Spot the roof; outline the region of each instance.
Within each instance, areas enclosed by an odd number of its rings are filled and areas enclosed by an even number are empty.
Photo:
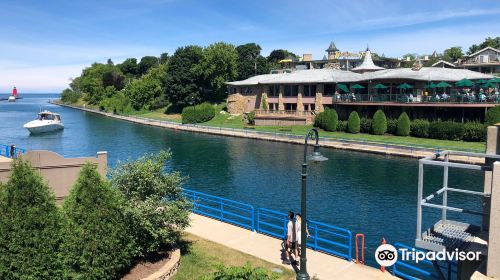
[[[415,71],[410,68],[404,68],[388,69],[374,72],[364,73],[362,78],[365,80],[373,80],[396,79],[406,80],[429,81],[457,81],[465,78],[470,80],[481,79],[489,79],[494,76],[464,69],[459,69],[435,67],[423,67],[419,70]]]
[[[433,64],[432,63],[432,67],[436,67],[436,65],[440,65],[438,64],[442,63],[452,67],[456,67],[456,65],[452,63],[448,62],[444,60],[439,60],[439,61]]]
[[[361,72],[366,71],[373,71],[382,70],[386,68],[380,67],[375,65],[372,59],[371,52],[368,48],[365,53],[365,55],[362,64],[350,70],[355,72],[357,71]]]
[[[498,53],[500,53],[500,50],[496,49],[492,47],[486,47],[472,54],[466,56],[469,57],[474,56],[488,49],[492,50]]]
[[[332,40],[328,48],[329,49],[327,49],[324,51],[331,52],[339,51],[339,49],[338,49],[333,41]]]

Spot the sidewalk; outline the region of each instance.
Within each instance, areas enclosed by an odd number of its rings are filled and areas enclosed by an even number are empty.
[[[190,214],[191,226],[186,231],[190,233],[212,241],[260,258],[272,263],[282,266],[281,240],[257,233],[209,218],[195,214]],[[354,280],[371,279],[399,279],[386,272],[385,274],[374,268],[362,265],[358,265],[343,259],[308,249],[307,252],[307,265],[309,274],[311,277],[315,276],[319,279],[350,279]],[[285,267],[294,269],[290,265]]]

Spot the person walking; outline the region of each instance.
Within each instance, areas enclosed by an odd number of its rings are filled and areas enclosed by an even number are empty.
[[[285,259],[282,264],[291,264],[291,254],[296,252],[294,252],[294,250],[296,246],[296,226],[294,220],[294,213],[291,211],[289,211],[288,214],[287,232],[286,236],[285,245]]]
[[[295,225],[296,229],[296,247],[295,254],[296,256],[300,256],[301,254],[301,221],[301,215],[297,213],[296,216],[296,221]],[[310,236],[307,226],[307,222],[306,225],[306,233],[308,239]]]

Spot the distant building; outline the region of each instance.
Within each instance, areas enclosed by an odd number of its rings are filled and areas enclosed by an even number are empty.
[[[492,47],[486,47],[470,55],[468,55],[463,58],[459,60],[458,65],[459,67],[483,73],[500,73],[500,50],[496,49]]]
[[[444,60],[440,60],[436,62],[437,63],[432,64],[432,67],[446,68],[456,68],[457,66],[455,64],[448,62]]]

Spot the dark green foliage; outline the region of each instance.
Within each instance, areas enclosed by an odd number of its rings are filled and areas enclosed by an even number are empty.
[[[183,179],[178,172],[166,173],[165,168],[165,162],[171,158],[170,152],[162,151],[158,153],[144,156],[135,161],[119,163],[117,167],[111,171],[111,184],[124,195],[126,203],[126,213],[129,223],[130,235],[135,237],[135,241],[139,256],[146,256],[173,245],[178,240],[183,229],[187,227],[189,223],[188,217],[191,206],[182,193],[181,184]]]
[[[146,109],[147,110],[151,109],[152,106],[155,99],[161,98],[163,90],[162,77],[164,77],[166,72],[165,65],[161,65],[161,66],[153,68],[146,74],[141,77],[142,78],[135,79],[129,84],[125,87],[124,92],[125,96],[129,99],[132,107],[136,110]]]
[[[138,73],[139,75],[143,75],[147,73],[149,70],[160,63],[159,58],[158,58],[154,56],[146,56],[142,57],[138,65]]]
[[[208,121],[212,119],[215,115],[215,110],[214,106],[208,103],[203,103],[198,105],[185,107],[182,111],[182,123],[200,123]]]
[[[500,49],[500,36],[498,36],[494,38],[489,37],[485,39],[482,43],[478,45],[474,44],[470,47],[467,53],[469,55],[474,53],[484,48],[488,47],[492,47],[496,49]]]
[[[435,121],[430,123],[429,130],[429,138],[437,139],[450,140],[461,140],[463,136],[464,132],[464,128],[462,124],[457,122],[449,121]]]
[[[29,163],[17,158],[12,165],[12,172],[8,182],[4,185],[0,183],[0,279],[62,279],[62,265],[58,257],[59,247],[61,240],[61,233],[60,214],[55,203],[55,198],[39,173],[32,169]]]
[[[275,273],[269,273],[266,269],[257,267],[255,268],[248,264],[244,266],[240,267],[227,267],[223,264],[219,264],[216,271],[207,275],[203,277],[203,280],[231,280],[235,279],[248,280],[274,280],[280,277]]]
[[[477,121],[472,121],[474,122],[467,122],[464,124],[464,128],[463,139],[465,141],[475,142],[486,141],[487,131],[487,126]]]
[[[372,120],[367,118],[364,118],[364,117],[360,119],[360,132],[365,133],[369,133],[371,132]]]
[[[168,53],[162,53],[160,56],[160,63],[163,64],[167,64],[169,60],[170,57]]]
[[[64,240],[61,246],[61,255],[67,267],[67,277],[74,279],[117,279],[122,272],[130,266],[135,252],[133,237],[129,230],[122,207],[125,203],[121,194],[102,179],[96,169],[95,165],[88,163],[83,167],[75,184],[63,204],[63,210],[65,218]]]
[[[91,104],[98,105],[103,98],[110,97],[117,91],[123,89],[125,83],[125,78],[117,66],[110,64],[95,63],[83,70],[81,76],[76,78],[71,82],[70,86],[73,91],[81,93],[84,100]]]
[[[410,135],[414,137],[425,138],[429,137],[429,131],[430,123],[428,120],[420,119],[416,119],[411,122],[410,127]]]
[[[255,124],[255,111],[252,111],[247,114],[248,123],[251,124]]]
[[[125,113],[130,112],[133,110],[132,109],[129,98],[121,91],[111,97],[105,98],[104,99],[100,101],[99,106],[101,110],[112,113]]]
[[[138,67],[137,60],[136,58],[128,58],[122,63],[117,65],[117,67],[121,70],[124,75],[129,76],[133,76],[131,77],[138,75],[139,71]]]
[[[347,128],[348,132],[353,133],[359,133],[361,129],[361,121],[357,112],[356,111],[352,111],[349,116],[348,121],[348,126]]]
[[[402,112],[397,121],[397,130],[396,134],[400,136],[409,136],[410,134],[410,120],[406,112]]]
[[[291,58],[295,58],[298,56],[293,53],[287,50],[279,49],[275,50],[273,50],[267,58],[268,61],[271,62],[276,63],[283,59],[291,57]]]
[[[238,80],[243,80],[255,75],[265,74],[269,73],[269,69],[267,61],[264,57],[260,54],[261,48],[258,44],[252,43],[248,43],[246,44],[237,46],[236,50],[238,54]]]
[[[348,121],[345,121],[339,120],[337,126],[337,131],[342,132],[346,132],[348,127]]]
[[[383,111],[381,110],[377,110],[374,115],[373,117],[372,128],[372,133],[376,135],[383,135],[387,130],[387,120],[385,115]]]
[[[61,95],[61,101],[64,103],[69,103],[69,104],[77,102],[81,96],[80,94],[68,88],[64,90],[63,91]]]
[[[493,125],[497,123],[500,123],[500,106],[496,106],[489,109],[488,110],[485,117],[485,124],[489,126],[489,125]]]
[[[397,131],[397,127],[398,121],[397,119],[387,119],[387,133],[391,134],[396,135]]]
[[[322,129],[326,131],[336,131],[337,129],[338,120],[338,116],[337,112],[333,109],[326,108],[323,112],[320,113],[315,117],[314,126]]]

